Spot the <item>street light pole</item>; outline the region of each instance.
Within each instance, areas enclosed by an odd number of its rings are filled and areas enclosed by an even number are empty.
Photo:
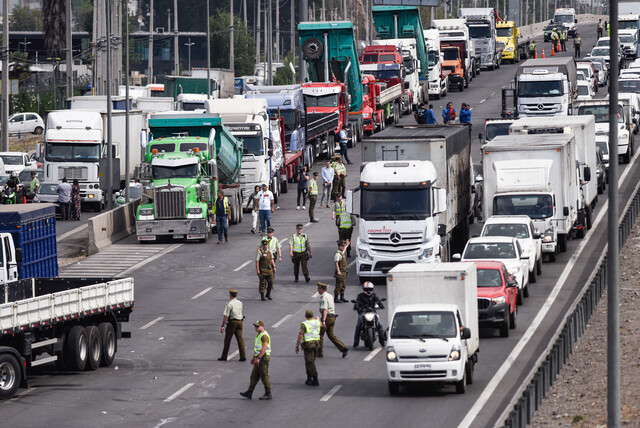
[[[9,0],[3,0],[3,15],[4,19],[3,26],[3,34],[2,51],[1,55],[2,59],[2,75],[1,108],[2,120],[1,133],[0,150],[4,151],[8,151],[9,144],[8,127],[9,99],[9,18]]]
[[[192,75],[191,66],[191,47],[195,45],[195,43],[191,41],[190,36],[188,39],[188,43],[184,43],[184,45],[188,47],[188,67],[190,77]]]

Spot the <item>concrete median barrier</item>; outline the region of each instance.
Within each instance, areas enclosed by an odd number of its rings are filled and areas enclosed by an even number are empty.
[[[521,37],[534,37],[542,35],[545,27],[549,24],[551,20],[545,21],[532,24],[520,27]],[[607,15],[584,14],[582,15],[577,15],[578,24],[589,23],[597,23],[600,18],[603,22],[609,19]],[[594,34],[596,30],[594,25],[593,30]]]
[[[102,249],[134,233],[135,233],[135,211],[138,201],[133,201],[124,205],[96,216],[88,220],[88,243],[87,247],[88,255],[92,255],[97,253]]]

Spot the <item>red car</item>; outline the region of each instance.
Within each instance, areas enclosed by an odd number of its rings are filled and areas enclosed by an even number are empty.
[[[516,327],[516,322],[517,312],[516,308],[517,300],[517,283],[511,276],[502,262],[494,261],[476,261],[477,268],[478,304],[479,324],[480,328],[490,328],[499,329],[501,337],[509,337],[509,330]]]

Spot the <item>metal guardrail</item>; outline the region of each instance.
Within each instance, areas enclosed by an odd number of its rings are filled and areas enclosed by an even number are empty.
[[[540,358],[528,379],[514,396],[519,397],[505,416],[500,418],[497,425],[509,428],[516,428],[525,427],[530,424],[535,412],[541,404],[573,350],[576,343],[585,331],[592,314],[594,313],[598,303],[606,288],[608,263],[604,252],[598,262],[597,267],[591,275],[589,280],[567,314],[547,348]],[[628,202],[624,210],[618,230],[619,236],[619,250],[623,247],[640,213],[640,183],[634,190],[633,196]]]

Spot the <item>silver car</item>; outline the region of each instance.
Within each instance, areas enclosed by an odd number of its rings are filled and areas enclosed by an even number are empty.
[[[53,203],[56,207],[56,217],[61,217],[61,213],[60,208],[58,201],[58,196],[57,187],[59,183],[53,182],[44,182],[46,183],[41,183],[33,199],[33,203]]]

